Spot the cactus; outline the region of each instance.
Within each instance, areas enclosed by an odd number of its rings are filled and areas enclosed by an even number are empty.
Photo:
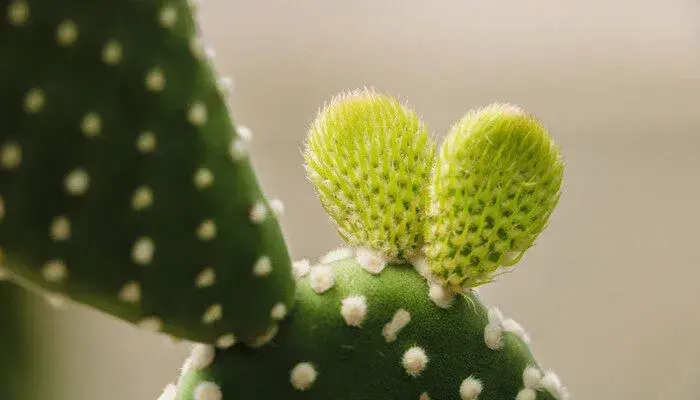
[[[200,342],[230,344],[239,339],[253,344],[276,326],[272,309],[291,308],[294,292],[289,255],[274,212],[277,207],[263,195],[246,154],[249,138],[248,129],[232,124],[226,103],[225,82],[221,82],[198,40],[194,17],[186,1],[111,1],[108,6],[100,2],[80,1],[58,6],[49,1],[12,0],[1,8],[0,53],[11,56],[0,67],[0,219],[0,248],[14,281],[89,305],[149,329]]]
[[[516,106],[494,105],[466,114],[438,148],[418,114],[395,99],[368,89],[342,94],[321,110],[310,128],[304,153],[305,166],[321,202],[350,248],[328,254],[314,267],[308,261],[292,264],[278,223],[279,203],[265,198],[246,154],[250,133],[230,120],[224,85],[199,42],[193,6],[184,0],[110,1],[108,6],[85,0],[57,7],[47,0],[10,0],[0,26],[0,53],[13,55],[13,62],[0,65],[0,115],[4,122],[0,132],[0,246],[4,270],[19,285],[92,306],[131,323],[197,342],[177,384],[168,385],[159,400],[282,399],[517,399],[567,399],[567,391],[553,372],[543,370],[530,352],[528,335],[518,323],[481,304],[474,287],[490,282],[516,264],[544,228],[558,200],[563,172],[561,156],[543,126]],[[35,53],[40,52],[51,68],[36,66]]]
[[[31,380],[30,373],[32,369],[30,350],[30,342],[27,330],[27,324],[24,318],[26,308],[26,293],[3,281],[0,275],[0,328],[0,376],[0,398],[21,400],[33,398],[29,389]]]
[[[433,167],[431,141],[415,113],[384,95],[366,90],[340,95],[320,113],[310,130],[305,157],[311,181],[316,185],[321,202],[338,225],[341,235],[358,250],[333,253],[318,265],[296,264],[297,304],[269,347],[257,350],[241,347],[219,351],[205,345],[197,345],[185,366],[179,383],[171,387],[169,396],[180,400],[259,399],[465,399],[565,399],[569,395],[555,373],[541,369],[529,350],[529,336],[514,319],[505,319],[497,308],[484,308],[471,286],[491,279],[498,261],[483,257],[477,264],[460,257],[461,246],[472,245],[474,253],[517,242],[517,250],[523,253],[542,229],[558,199],[563,166],[558,151],[540,124],[513,106],[496,105],[468,113],[447,136]],[[466,227],[492,217],[494,224],[472,232]],[[515,233],[503,238],[500,229]],[[463,278],[454,284],[453,274]]]

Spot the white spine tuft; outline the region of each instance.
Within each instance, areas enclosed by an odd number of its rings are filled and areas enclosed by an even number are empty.
[[[254,339],[249,345],[254,348],[258,348],[266,345],[272,341],[277,334],[279,329],[278,325],[276,324],[271,326],[265,334],[261,336]]]
[[[306,276],[310,271],[311,267],[310,263],[308,259],[304,259],[297,261],[293,262],[292,266],[294,278],[298,280]]]
[[[210,267],[207,267],[196,276],[195,281],[195,288],[204,288],[209,287],[214,285],[216,281],[216,273],[214,269]]]
[[[503,330],[512,334],[519,338],[528,345],[530,341],[529,336],[526,331],[519,323],[512,319],[506,319],[502,324]]]
[[[276,198],[269,200],[270,207],[274,214],[278,217],[280,217],[284,215],[285,210],[285,206],[281,199],[277,198]]]
[[[102,128],[102,120],[100,115],[96,113],[92,112],[85,115],[81,123],[81,130],[86,137],[90,138],[99,136],[101,132]]]
[[[415,378],[419,376],[427,367],[429,361],[428,357],[425,352],[421,347],[414,346],[408,349],[404,354],[402,358],[402,364],[405,370],[408,375]]]
[[[83,169],[77,169],[72,171],[66,176],[64,184],[67,192],[71,195],[80,195],[84,194],[87,190],[89,186],[90,179],[88,173]]]
[[[197,235],[200,240],[205,241],[209,241],[215,238],[217,232],[217,228],[215,223],[211,220],[207,220],[202,222],[199,226],[197,230]]]
[[[503,346],[502,335],[503,331],[501,325],[496,325],[489,323],[484,329],[484,340],[487,347],[493,350],[499,350]]]
[[[64,216],[60,216],[53,219],[50,226],[50,236],[53,241],[64,241],[68,240],[71,236],[71,226],[70,222],[68,218]]]
[[[539,368],[532,366],[527,366],[523,372],[523,383],[525,388],[535,389],[539,389],[540,385],[540,382],[542,378],[542,373]]]
[[[191,351],[189,367],[195,370],[201,370],[208,367],[213,361],[215,357],[215,351],[213,347],[209,345],[203,344],[196,344],[192,346]]]
[[[149,187],[145,186],[139,186],[134,192],[132,196],[132,208],[137,211],[140,211],[148,208],[152,205],[153,201],[153,192]]]
[[[565,400],[569,398],[568,392],[561,382],[558,376],[552,371],[549,371],[545,373],[540,382],[540,387],[549,392],[555,399],[560,400]]]
[[[147,90],[155,93],[163,91],[166,85],[166,78],[162,70],[157,67],[153,67],[147,74],[145,80],[145,85]]]
[[[35,114],[41,111],[45,104],[45,96],[44,92],[40,89],[36,88],[31,88],[26,94],[24,100],[24,108],[27,113],[31,114]]]
[[[132,281],[127,283],[122,287],[118,296],[121,301],[127,303],[134,304],[140,302],[141,296],[141,287],[139,283],[140,282]]]
[[[138,137],[136,143],[137,150],[141,153],[144,154],[152,153],[155,149],[157,145],[156,137],[154,133],[149,131],[143,131]]]
[[[196,187],[201,190],[211,186],[214,180],[214,176],[212,172],[207,168],[202,167],[197,170],[194,177],[194,182]]]
[[[138,327],[142,329],[154,332],[159,332],[162,328],[162,322],[159,318],[155,317],[147,317],[138,322]]]
[[[102,61],[106,64],[110,66],[116,65],[121,61],[122,55],[122,47],[121,43],[117,41],[112,39],[107,42],[103,48],[102,53]]]
[[[309,283],[312,289],[318,294],[324,293],[325,292],[334,286],[334,275],[333,270],[328,266],[320,265],[311,268],[309,275]]]
[[[398,309],[395,313],[391,321],[384,326],[382,333],[384,337],[387,342],[392,342],[396,340],[398,335],[403,328],[410,322],[411,318],[410,314],[407,310],[403,309]]]
[[[234,334],[228,333],[230,334],[225,334],[219,337],[216,341],[216,347],[220,349],[227,349],[232,347],[236,344],[237,340]]]
[[[261,256],[256,262],[253,267],[253,275],[259,277],[265,277],[269,275],[272,271],[272,266],[270,258],[267,256]]]
[[[223,308],[221,304],[213,304],[206,310],[202,317],[202,323],[209,325],[221,319],[223,315]]]
[[[285,304],[281,302],[275,304],[271,310],[270,314],[272,319],[279,321],[284,319],[286,317],[287,313],[287,308]]]
[[[360,327],[366,316],[367,312],[367,304],[365,296],[351,296],[341,300],[341,314],[347,325],[355,327]]]
[[[359,264],[368,272],[374,275],[380,274],[387,265],[387,260],[383,254],[366,248],[357,249],[356,258]]]
[[[496,325],[500,325],[504,322],[504,318],[502,313],[498,307],[493,307],[488,310],[488,320],[490,324]]]
[[[440,284],[434,283],[429,286],[429,296],[433,303],[439,307],[447,309],[451,306],[454,298],[455,294],[446,287]]]
[[[210,382],[203,382],[198,385],[194,392],[194,400],[222,400],[222,392],[220,387],[216,383]]]
[[[56,283],[64,281],[68,273],[67,267],[63,261],[57,260],[50,260],[43,266],[42,270],[42,274],[44,278],[47,282]]]
[[[515,400],[536,400],[537,395],[536,391],[530,388],[525,388],[521,390],[520,390],[517,395]]]
[[[206,105],[200,101],[195,101],[197,102],[192,103],[188,111],[187,117],[189,122],[194,126],[199,127],[205,125],[207,121],[208,117],[208,113]]]
[[[24,0],[13,0],[8,7],[8,13],[7,17],[10,24],[16,27],[20,27],[25,25],[29,17],[30,9],[28,3]]]
[[[264,202],[258,201],[251,207],[249,213],[249,217],[250,221],[256,224],[259,224],[265,221],[268,213],[268,209]]]
[[[0,165],[5,169],[11,170],[17,168],[21,164],[22,156],[22,152],[21,148],[19,144],[15,142],[10,142],[5,144],[0,151]]]
[[[483,390],[483,384],[477,379],[473,377],[469,377],[462,381],[460,388],[460,398],[463,400],[476,400]]]
[[[132,258],[135,263],[141,265],[147,265],[151,263],[154,255],[155,249],[155,243],[151,238],[147,237],[141,237],[136,240],[133,246],[132,251]]]
[[[56,39],[59,45],[66,47],[73,45],[77,39],[78,35],[78,27],[73,21],[69,20],[65,20],[58,25],[56,32]]]
[[[296,390],[303,391],[309,390],[317,378],[318,373],[315,368],[311,363],[307,362],[303,362],[298,364],[293,367],[290,373],[290,381],[292,385]]]
[[[167,5],[160,10],[159,17],[159,23],[161,27],[166,28],[172,28],[177,21],[178,17],[178,10],[172,5]]]

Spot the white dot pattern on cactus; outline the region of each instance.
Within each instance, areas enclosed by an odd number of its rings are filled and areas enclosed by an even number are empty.
[[[203,382],[198,385],[194,392],[194,400],[222,400],[222,392],[220,387],[216,383],[210,382]]]
[[[455,294],[446,287],[437,283],[434,283],[429,286],[429,296],[433,303],[442,308],[446,309],[450,307],[454,298]]]
[[[476,400],[483,390],[483,384],[477,379],[473,377],[469,377],[461,382],[459,391],[461,400]]]
[[[209,169],[202,167],[196,171],[194,179],[195,186],[199,189],[204,189],[212,185],[214,180],[214,175]]]
[[[118,296],[119,300],[126,303],[133,304],[140,302],[141,296],[141,284],[135,281],[130,281],[125,284],[121,289]]]
[[[27,113],[32,114],[37,113],[43,109],[45,102],[45,95],[42,89],[36,88],[31,88],[26,94],[24,100],[24,108]]]
[[[57,242],[64,241],[68,240],[71,235],[71,226],[70,222],[68,218],[64,216],[58,216],[53,219],[50,226],[49,233],[52,240]]]
[[[122,46],[120,42],[116,40],[112,39],[107,41],[103,48],[102,53],[102,59],[104,63],[110,66],[118,65],[121,60],[122,56]]]
[[[155,317],[147,317],[138,322],[138,327],[145,330],[155,332],[159,332],[162,328],[162,322],[159,318]]]
[[[401,330],[410,322],[411,318],[410,314],[407,310],[403,309],[398,309],[395,313],[391,321],[386,324],[383,329],[382,334],[387,342],[392,342],[396,340]]]
[[[140,211],[149,208],[153,203],[153,193],[151,189],[147,186],[141,186],[137,188],[132,196],[132,208],[137,211]]]
[[[524,343],[529,344],[530,340],[529,336],[524,328],[516,321],[512,319],[507,319],[503,321],[502,326],[503,330],[510,333],[514,335],[524,342]]]
[[[216,347],[222,349],[226,349],[230,348],[235,345],[236,341],[236,339],[234,335],[230,333],[229,334],[225,334],[219,337],[216,341]]]
[[[214,360],[215,356],[215,351],[213,347],[209,345],[199,343],[192,346],[192,350],[191,350],[189,367],[194,370],[202,370],[206,368],[211,365]]]
[[[425,392],[420,395],[419,400],[431,400],[430,395],[429,397],[428,393]]]
[[[197,126],[203,126],[207,121],[208,116],[208,112],[207,108],[204,103],[199,101],[195,101],[190,107],[188,111],[188,120],[192,125]]]
[[[280,217],[284,214],[285,208],[285,206],[281,199],[277,198],[276,198],[269,200],[270,209],[272,210],[276,217]]]
[[[319,263],[326,264],[345,259],[350,258],[354,256],[354,250],[349,247],[341,247],[336,249],[335,249],[326,253],[319,259]]]
[[[294,278],[298,280],[306,276],[310,272],[311,268],[310,261],[307,259],[304,259],[293,262],[292,266]]]
[[[2,168],[10,170],[17,168],[21,164],[22,156],[22,150],[20,146],[17,142],[9,142],[4,145],[0,151],[0,164]]]
[[[539,386],[551,394],[555,399],[560,400],[565,400],[569,397],[567,389],[564,387],[559,378],[553,371],[547,371],[542,378]]]
[[[204,288],[209,287],[214,285],[216,281],[216,273],[214,269],[210,267],[207,267],[196,276],[195,281],[195,287],[200,288]]]
[[[148,72],[145,80],[145,84],[148,91],[155,92],[160,92],[165,89],[166,82],[166,78],[163,72],[160,68],[155,67]]]
[[[415,346],[408,349],[404,354],[402,358],[402,364],[404,368],[406,373],[410,376],[414,378],[418,377],[427,367],[429,360],[427,355],[422,347]]]
[[[530,388],[524,388],[517,393],[515,400],[536,400],[537,395],[536,391]]]
[[[205,241],[209,241],[215,238],[217,231],[216,224],[211,220],[207,220],[202,222],[199,226],[197,230],[197,236],[200,240]]]
[[[503,331],[501,325],[495,325],[490,323],[485,326],[484,331],[484,341],[487,347],[492,350],[499,350],[503,346],[502,335]]]
[[[155,250],[155,243],[151,238],[147,237],[141,237],[136,240],[132,249],[132,258],[135,263],[141,265],[147,265],[151,263]]]
[[[90,179],[88,174],[83,168],[79,168],[67,173],[64,183],[65,188],[68,194],[76,196],[82,195],[87,191],[89,187]]]
[[[7,9],[7,14],[8,22],[12,25],[18,27],[24,26],[28,20],[30,12],[29,6],[27,2],[23,0],[15,0],[10,3]]]
[[[246,142],[251,142],[253,136],[252,131],[248,126],[242,125],[237,125],[236,127],[236,131],[240,139]]]
[[[152,153],[155,149],[157,144],[155,134],[149,131],[145,131],[140,134],[136,142],[136,146],[139,152],[145,154]]]
[[[156,400],[176,400],[177,394],[177,387],[173,384],[171,383],[166,386],[163,391],[159,398]]]
[[[81,125],[81,130],[86,137],[94,137],[98,136],[101,132],[102,126],[102,120],[99,114],[95,113],[89,113],[84,116]]]
[[[223,308],[221,304],[214,304],[209,307],[205,312],[202,317],[202,322],[205,324],[212,324],[217,321],[221,319],[223,315]]]
[[[257,201],[250,209],[249,214],[249,218],[252,223],[258,224],[264,222],[267,217],[268,213],[267,207],[263,201]]]
[[[177,22],[178,16],[178,12],[177,8],[172,5],[165,5],[161,10],[159,14],[159,23],[161,27],[166,28],[172,28]]]
[[[64,295],[59,293],[47,293],[44,297],[46,302],[55,310],[59,310],[60,311],[68,309],[70,303],[70,299]]]
[[[238,161],[244,159],[248,155],[249,151],[249,144],[241,139],[235,139],[231,141],[229,153],[233,161]]]
[[[232,94],[233,90],[233,79],[230,77],[223,77],[218,80],[218,85],[219,89],[225,96],[229,96]]]
[[[351,296],[341,300],[341,314],[343,318],[348,326],[356,327],[360,327],[365,318],[367,313],[367,304],[365,296]]]
[[[296,390],[303,391],[310,389],[316,380],[318,374],[315,368],[311,363],[307,362],[302,362],[295,365],[292,369],[290,373],[290,381],[292,385]]]
[[[538,389],[540,384],[540,381],[542,377],[542,372],[537,367],[531,366],[527,366],[523,372],[523,384],[525,388]]]
[[[309,275],[309,283],[311,287],[317,294],[321,294],[325,292],[333,287],[335,282],[334,277],[333,270],[328,266],[323,265],[319,265],[311,268]]]
[[[285,304],[283,303],[278,303],[273,306],[273,307],[270,314],[273,319],[278,321],[283,319],[286,317],[287,313],[287,308]]]
[[[356,255],[357,260],[361,267],[366,271],[372,274],[377,275],[383,271],[387,264],[386,258],[380,253],[366,248],[361,248],[357,250]]]
[[[272,270],[272,266],[270,258],[266,256],[261,256],[255,263],[253,267],[253,275],[259,277],[265,277],[270,274]]]
[[[60,23],[57,28],[56,33],[56,39],[58,44],[65,47],[73,45],[77,39],[79,33],[77,25],[71,20],[65,20]]]
[[[51,260],[44,264],[42,271],[42,275],[47,282],[57,283],[64,281],[67,275],[68,270],[64,262],[60,260]]]

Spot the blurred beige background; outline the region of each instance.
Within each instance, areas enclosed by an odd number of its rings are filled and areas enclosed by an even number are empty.
[[[295,257],[316,257],[341,243],[306,182],[300,152],[305,129],[320,105],[339,91],[368,84],[401,97],[421,113],[436,134],[441,134],[468,109],[496,101],[516,102],[543,119],[562,148],[567,161],[565,192],[548,228],[515,272],[483,290],[487,301],[497,305],[528,328],[542,365],[557,370],[576,399],[699,399],[700,387],[700,266],[697,255],[700,233],[700,3],[694,0],[532,0],[528,1],[426,0],[381,1],[377,0],[206,0],[201,8],[204,32],[217,51],[217,67],[235,78],[234,115],[240,123],[250,126],[255,134],[253,157],[268,195],[282,197],[288,209],[283,224]],[[46,353],[46,360],[60,360],[51,379],[40,383],[47,388],[58,386],[46,399],[155,400],[161,387],[175,378],[188,349],[84,309],[51,315],[52,330],[49,341],[70,339],[70,345]]]

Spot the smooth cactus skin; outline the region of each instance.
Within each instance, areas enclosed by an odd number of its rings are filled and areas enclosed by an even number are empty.
[[[340,94],[319,113],[309,131],[304,156],[309,177],[316,187],[322,205],[337,224],[339,233],[351,246],[368,248],[391,260],[408,259],[420,252],[428,179],[434,156],[434,145],[425,125],[414,111],[403,105],[397,100],[368,89]]]
[[[184,375],[179,384],[178,400],[192,400],[202,382],[213,382],[219,387],[224,399],[259,400],[275,399],[402,400],[438,400],[469,399],[460,395],[460,385],[469,377],[478,379],[484,387],[477,399],[482,400],[515,399],[524,386],[523,375],[525,367],[537,365],[526,344],[510,333],[503,333],[503,348],[491,350],[484,342],[484,329],[488,322],[487,312],[475,295],[457,296],[448,310],[438,307],[428,298],[428,283],[410,268],[388,268],[377,276],[364,271],[353,258],[331,263],[336,285],[320,295],[312,289],[307,277],[298,284],[298,302],[291,315],[281,324],[279,333],[269,346],[256,350],[239,346],[223,351],[217,351],[212,363],[201,370],[192,369]],[[341,312],[344,298],[364,296],[366,300],[366,314],[358,326],[349,326]],[[402,360],[409,349],[416,346],[422,348],[428,360],[425,368],[414,377],[409,374]],[[304,362],[309,363],[316,372],[315,379],[301,390],[295,388],[291,374],[295,366]],[[400,308],[410,313],[410,320],[387,341],[387,326]],[[536,399],[553,399],[552,395],[545,391],[536,389]]]
[[[246,156],[247,136],[230,121],[225,95],[206,56],[195,40],[196,28],[188,3],[183,0],[134,1],[126,0],[56,2],[48,0],[5,0],[0,11],[0,53],[7,57],[0,65],[0,244],[6,265],[18,279],[92,306],[126,320],[182,338],[214,344],[220,336],[233,334],[243,341],[254,342],[277,323],[270,312],[279,303],[291,308],[294,292],[291,264],[281,230]]]
[[[439,151],[431,183],[429,221],[426,225],[426,253],[432,273],[444,283],[458,290],[488,283],[506,267],[514,266],[533,243],[538,234],[542,231],[559,199],[563,172],[563,163],[558,149],[541,123],[516,106],[503,104],[495,104],[479,110],[469,112],[451,129]]]

